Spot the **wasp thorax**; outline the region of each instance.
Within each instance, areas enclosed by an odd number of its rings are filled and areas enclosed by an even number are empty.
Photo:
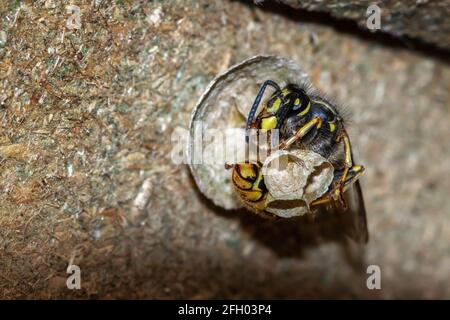
[[[333,179],[333,175],[334,169],[331,163],[317,153],[307,150],[283,150],[272,153],[263,164],[263,174],[265,183],[269,193],[266,199],[266,211],[284,218],[302,215],[310,211],[309,206],[310,203],[326,193]]]

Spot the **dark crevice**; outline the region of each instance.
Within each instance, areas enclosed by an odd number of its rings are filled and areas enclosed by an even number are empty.
[[[232,0],[230,1],[238,2],[254,10],[258,8],[266,12],[282,16],[292,21],[303,23],[315,23],[330,27],[341,33],[351,35],[365,41],[379,44],[388,47],[398,49],[404,49],[416,52],[423,55],[439,60],[450,65],[450,51],[436,46],[436,45],[426,42],[421,39],[410,37],[406,35],[396,35],[392,33],[388,33],[383,31],[373,32],[359,26],[357,22],[350,19],[341,18],[337,18],[326,12],[310,11],[302,9],[297,9],[275,1],[266,1],[256,6],[252,0]]]

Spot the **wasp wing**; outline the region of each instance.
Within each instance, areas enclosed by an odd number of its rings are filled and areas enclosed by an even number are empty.
[[[337,238],[351,238],[358,243],[367,243],[369,238],[368,231],[365,206],[361,186],[359,180],[353,181],[355,173],[350,171],[347,180],[350,184],[344,194],[344,199],[347,205],[347,208],[343,207],[337,201],[327,205],[321,206],[319,210],[319,216],[335,230]],[[342,172],[336,172],[335,179],[339,179]]]
[[[369,238],[367,223],[366,212],[362,191],[361,186],[359,181],[355,181],[345,193],[345,200],[347,201],[348,209],[353,221],[353,226],[351,234],[352,238],[361,243],[367,243]]]

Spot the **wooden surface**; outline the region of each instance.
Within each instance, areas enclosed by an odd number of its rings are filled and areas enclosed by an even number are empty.
[[[0,87],[0,298],[394,298],[450,298],[450,153],[449,66],[435,50],[415,51],[397,43],[367,36],[357,30],[341,30],[313,18],[285,14],[239,2],[201,0],[143,4],[137,1],[118,1],[93,7],[90,1],[81,5],[81,28],[75,31],[67,29],[65,4],[48,0],[45,7],[39,4],[1,6]],[[187,127],[192,108],[213,76],[233,64],[260,53],[279,55],[296,60],[310,75],[315,85],[344,105],[352,115],[349,132],[357,160],[367,168],[362,184],[366,201],[371,238],[366,251],[366,263],[381,266],[383,290],[367,290],[365,270],[358,273],[349,264],[345,252],[334,242],[309,242],[302,225],[289,222],[275,223],[241,212],[226,212],[213,206],[199,194],[186,166],[173,164],[170,157],[172,132],[177,127]],[[82,271],[82,290],[72,292],[65,287],[68,263],[79,265]]]

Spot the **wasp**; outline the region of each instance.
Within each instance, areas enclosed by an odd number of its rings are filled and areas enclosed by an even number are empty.
[[[359,179],[364,171],[364,167],[354,163],[350,140],[345,127],[345,121],[335,105],[318,93],[312,91],[307,84],[300,84],[289,83],[282,88],[275,82],[267,79],[261,86],[248,115],[246,125],[246,141],[248,145],[248,133],[250,129],[279,130],[280,143],[277,149],[283,149],[296,148],[309,150],[319,154],[330,162],[335,169],[333,180],[326,193],[310,204],[311,210],[318,208],[324,208],[329,211],[333,208],[339,211],[347,211],[350,205],[359,217],[362,241],[367,243],[368,237],[365,207]],[[237,163],[233,166],[232,179],[235,190],[246,206],[256,212],[264,213],[266,199],[268,191],[264,183],[261,161],[254,162]],[[264,104],[261,112],[256,115],[265,91],[269,86],[275,89],[274,93],[270,96]]]

